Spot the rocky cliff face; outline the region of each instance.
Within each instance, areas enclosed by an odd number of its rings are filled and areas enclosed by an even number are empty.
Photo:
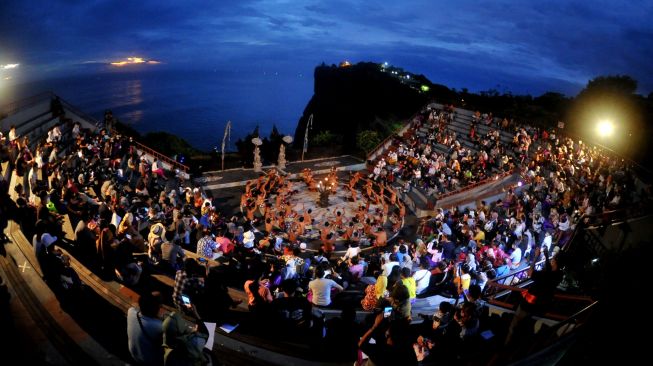
[[[309,116],[313,115],[313,125],[309,133],[309,146],[320,132],[330,131],[348,152],[356,150],[356,134],[364,130],[374,130],[385,136],[391,133],[391,125],[407,119],[429,100],[430,95],[421,89],[422,85],[433,86],[426,78],[407,73],[402,70],[375,63],[360,63],[355,65],[339,66],[331,66],[323,65],[316,67],[314,75],[314,95],[307,105],[295,131],[295,147],[299,148],[303,146],[305,129]]]

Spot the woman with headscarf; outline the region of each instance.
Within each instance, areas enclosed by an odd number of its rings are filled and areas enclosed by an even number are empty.
[[[377,279],[376,284],[372,285],[368,285],[365,291],[365,296],[361,302],[363,309],[367,311],[371,311],[375,309],[380,300],[388,296],[387,283],[387,277],[381,274]]]

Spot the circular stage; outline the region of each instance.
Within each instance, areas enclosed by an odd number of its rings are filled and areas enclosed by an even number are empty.
[[[312,224],[306,225],[304,234],[298,236],[299,240],[306,243],[308,251],[316,251],[321,247],[320,230],[324,229],[327,221],[332,228],[337,221],[337,213],[341,212],[343,225],[332,232],[336,235],[334,255],[340,255],[348,249],[347,241],[342,237],[353,220],[355,230],[359,232],[361,237],[360,244],[361,249],[371,248],[371,240],[364,233],[364,219],[360,221],[360,217],[379,218],[383,217],[383,205],[375,202],[370,202],[364,194],[366,187],[360,182],[351,190],[348,184],[350,175],[339,172],[337,179],[337,183],[328,198],[328,205],[321,205],[319,188],[323,187],[313,186],[311,190],[303,178],[289,179],[285,181],[287,186],[285,202],[295,214],[294,217],[285,217],[286,229],[296,222],[306,211],[311,210]],[[394,215],[397,206],[388,204],[387,215],[383,220],[383,228],[389,241],[398,233],[393,230],[393,224],[390,220]],[[266,202],[274,204],[278,198],[276,192],[266,197]],[[323,182],[326,175],[315,177],[315,182]],[[265,230],[263,221],[258,230]],[[403,220],[399,224],[399,231],[403,226]],[[380,190],[377,186],[376,193]]]

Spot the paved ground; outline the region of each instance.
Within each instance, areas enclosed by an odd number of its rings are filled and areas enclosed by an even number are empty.
[[[334,166],[341,170],[361,170],[364,166],[364,161],[350,155],[340,156],[341,157],[324,158],[309,160],[302,162],[292,162],[288,163],[284,172],[292,175],[300,173],[304,168],[309,168],[316,174],[326,173]],[[247,181],[258,178],[262,173],[254,172],[253,169],[243,169],[239,168],[222,171],[205,172],[201,178],[196,179],[196,183],[202,185],[204,189],[209,191],[234,186],[244,186]],[[264,166],[263,171],[275,168],[274,166]]]

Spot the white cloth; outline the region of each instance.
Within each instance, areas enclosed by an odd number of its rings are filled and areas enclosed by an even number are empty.
[[[315,279],[309,283],[309,288],[312,293],[312,303],[319,306],[327,306],[331,304],[331,289],[336,288],[340,290],[343,290],[342,286],[341,286],[334,281],[330,279]]]

